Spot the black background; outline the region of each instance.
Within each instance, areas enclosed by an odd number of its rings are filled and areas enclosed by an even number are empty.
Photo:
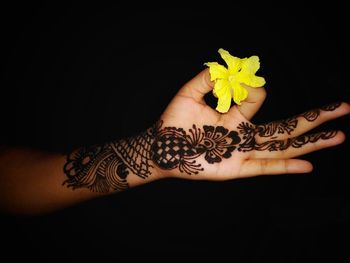
[[[344,39],[348,33],[346,8],[333,2],[331,6],[281,5],[243,5],[233,1],[229,5],[220,1],[198,6],[176,5],[172,2],[162,5],[129,3],[78,4],[16,3],[3,5],[1,9],[1,141],[11,145],[24,145],[51,151],[65,151],[83,145],[108,141],[132,135],[144,130],[155,122],[180,87],[204,68],[203,62],[219,61],[218,49],[223,48],[240,57],[259,55],[261,62],[259,74],[267,79],[268,99],[253,121],[260,123],[291,116],[309,109],[337,101],[350,101],[347,66],[348,47]],[[306,155],[304,158],[313,162],[315,168],[312,174],[269,176],[223,182],[204,182],[170,179],[155,182],[131,189],[125,192],[97,199],[40,217],[26,217],[1,215],[0,221],[2,245],[0,249],[2,256],[39,260],[117,260],[134,258],[171,260],[193,258],[198,260],[211,259],[216,261],[255,262],[274,260],[281,262],[299,262],[303,259],[330,259],[335,262],[346,262],[350,260],[349,249],[350,242],[349,145],[347,141],[339,146]],[[337,128],[349,134],[349,117],[344,117],[323,125],[320,129]],[[209,105],[215,105],[215,100],[207,95]]]

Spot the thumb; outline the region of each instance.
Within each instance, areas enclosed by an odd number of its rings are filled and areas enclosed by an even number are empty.
[[[236,106],[240,112],[247,120],[251,120],[252,118],[260,108],[262,105],[266,97],[266,91],[264,87],[254,88],[251,87],[243,84],[240,85],[242,85],[246,88],[248,92],[248,96],[246,100],[242,101],[241,105],[236,105],[229,110],[229,115],[232,111],[234,113]]]

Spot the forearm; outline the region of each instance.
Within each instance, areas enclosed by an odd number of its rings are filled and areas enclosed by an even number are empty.
[[[89,199],[125,190],[131,187],[150,182],[157,179],[161,176],[151,161],[151,145],[154,140],[153,129],[148,129],[147,131],[135,137],[77,149],[67,155],[46,153],[29,149],[3,149],[0,156],[0,201],[2,210],[18,213],[41,213],[65,207]]]

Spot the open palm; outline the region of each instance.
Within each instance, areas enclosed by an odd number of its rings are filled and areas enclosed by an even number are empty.
[[[281,121],[277,121],[262,125],[254,125],[249,121],[259,109],[265,99],[266,93],[264,88],[255,89],[248,87],[249,97],[240,105],[234,105],[226,114],[221,114],[207,105],[204,100],[204,95],[212,90],[214,84],[210,81],[209,72],[205,69],[182,87],[161,116],[161,122],[158,126],[157,141],[153,146],[155,155],[153,160],[162,171],[166,170],[167,175],[197,179],[222,180],[267,174],[300,173],[310,172],[313,166],[307,161],[294,158],[307,153],[342,143],[346,136],[340,131],[332,131],[310,134],[304,134],[324,122],[341,116],[350,113],[350,106],[346,103],[336,103],[306,112]]]

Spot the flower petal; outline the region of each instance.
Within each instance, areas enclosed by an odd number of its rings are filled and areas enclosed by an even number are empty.
[[[256,88],[264,86],[266,82],[264,78],[262,77],[256,76],[252,74],[248,74],[244,72],[240,72],[237,76],[236,79],[239,83],[243,83],[251,87]]]
[[[260,67],[259,57],[257,56],[251,56],[251,57],[243,59],[242,62],[241,68],[241,72],[249,73],[251,74],[255,74]]]
[[[260,67],[259,57],[257,56],[251,56],[251,57],[243,59],[242,62],[242,66],[241,70],[236,76],[236,80],[241,83],[243,83],[249,86],[254,87],[262,87],[266,83],[264,78],[263,77],[255,76],[255,74]]]
[[[241,105],[241,101],[244,101],[248,96],[248,91],[242,86],[237,82],[233,82],[235,83],[231,83],[231,85],[233,92],[232,96],[235,103],[239,105]]]
[[[226,94],[231,94],[230,87],[230,83],[225,79],[220,79],[216,81],[214,87],[213,92],[216,97],[224,96]]]
[[[218,51],[222,58],[226,63],[228,67],[228,72],[229,70],[230,74],[234,74],[238,72],[240,70],[241,66],[241,59],[237,57],[232,56],[229,52],[221,48]]]
[[[221,113],[225,113],[228,112],[229,108],[230,108],[231,102],[232,99],[230,94],[228,93],[225,94],[225,95],[218,97],[218,103],[216,109],[217,111]]]
[[[211,81],[218,79],[224,79],[228,77],[228,71],[224,66],[219,64],[216,62],[208,62],[203,64],[209,67],[210,77],[211,77]]]
[[[230,85],[228,81],[224,79],[222,80],[217,80],[214,86],[213,92],[216,97],[218,97],[218,103],[216,109],[218,111],[222,113],[224,113],[228,111],[230,107],[231,103],[231,96]]]

